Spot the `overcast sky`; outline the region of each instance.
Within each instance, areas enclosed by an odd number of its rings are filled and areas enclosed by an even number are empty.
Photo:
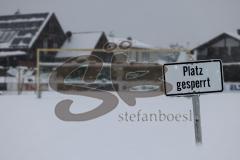
[[[74,31],[104,31],[108,34],[111,30],[116,36],[131,36],[146,43],[147,43],[157,46],[166,47],[172,43],[177,43],[185,45],[189,42],[191,47],[193,47],[224,31],[230,31],[234,32],[237,28],[240,28],[240,0],[84,0],[5,0],[1,0],[0,15],[13,14],[18,8],[22,13],[43,12],[55,12],[65,31],[69,30]]]

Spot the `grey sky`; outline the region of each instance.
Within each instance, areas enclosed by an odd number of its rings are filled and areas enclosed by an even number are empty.
[[[1,0],[1,7],[0,14],[2,15],[15,13],[14,12],[19,8],[22,13],[43,12],[50,11],[55,12],[60,21],[65,31],[69,30],[76,31],[104,31],[108,32],[112,31],[118,36],[131,36],[137,39],[156,46],[166,47],[171,43],[177,43],[185,45],[190,41],[190,47],[193,47],[219,33],[226,31],[230,31],[234,32],[237,28],[240,28],[240,8],[240,0],[144,0],[85,0],[17,0]]]

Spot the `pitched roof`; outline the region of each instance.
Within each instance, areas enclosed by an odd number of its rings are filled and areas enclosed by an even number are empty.
[[[42,30],[44,26],[45,26],[52,14],[53,13],[37,13],[35,14],[26,14],[12,15],[0,16],[0,49],[26,49],[31,48],[31,47]]]
[[[208,45],[213,43],[217,40],[222,37],[228,36],[240,42],[240,35],[236,32],[237,33],[233,32],[224,32],[220,34],[201,44],[202,45],[199,45],[196,47],[192,49],[192,52],[197,49],[199,49],[203,48]]]
[[[112,42],[118,45],[122,42],[125,41],[130,41],[132,44],[132,48],[142,48],[144,49],[149,48],[153,48],[153,46],[139,41],[134,39],[130,40],[126,39],[128,38],[114,37],[108,36],[107,38],[109,42]]]
[[[234,38],[235,38],[235,39],[240,41],[240,35],[236,32],[225,32],[225,34],[227,34]]]
[[[76,33],[72,33],[72,35],[70,39],[65,41],[65,42],[62,47],[62,48],[67,49],[94,49],[96,46],[99,40],[103,33],[104,32],[80,32]],[[90,51],[84,52],[73,52],[59,51],[56,57],[60,58],[73,57],[79,56],[80,54],[83,55],[90,55],[91,53]]]
[[[96,31],[98,32],[83,32],[73,33],[70,39],[71,40],[66,40],[62,47],[62,48],[67,49],[94,49],[99,41],[102,35],[105,35],[105,33],[101,31]],[[117,44],[118,45],[123,41],[128,41],[132,42],[132,47],[135,48],[152,48],[152,46],[139,41],[134,39],[132,40],[128,40],[127,38],[123,38],[106,36],[108,42],[112,42]],[[76,57],[80,55],[90,55],[91,53],[91,51],[79,52],[71,52],[61,51],[55,56],[59,58]]]

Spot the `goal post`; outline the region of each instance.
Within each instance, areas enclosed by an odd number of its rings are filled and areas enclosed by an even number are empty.
[[[87,56],[93,55],[98,57],[102,60],[104,64],[112,64],[112,56],[117,59],[120,63],[123,62],[132,63],[153,64],[155,63],[163,65],[164,62],[172,61],[176,61],[180,53],[183,53],[190,57],[190,50],[186,49],[153,48],[144,49],[140,48],[131,48],[127,49],[123,48],[115,48],[111,50],[111,48],[99,49],[84,49],[70,48],[68,49],[64,48],[60,49],[54,48],[38,48],[36,55],[36,89],[37,97],[41,99],[41,93],[43,90],[42,79],[43,81],[42,74],[43,70],[47,70],[48,74],[54,69],[58,67],[68,60],[72,58],[84,55]],[[125,57],[121,56],[118,57],[114,55],[121,55],[125,55]]]

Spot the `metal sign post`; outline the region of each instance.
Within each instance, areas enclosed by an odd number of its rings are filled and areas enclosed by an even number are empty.
[[[164,78],[164,84],[165,92],[166,96],[183,96],[187,95],[192,97],[193,110],[194,118],[194,122],[195,136],[196,144],[201,144],[202,142],[201,120],[200,113],[200,108],[199,95],[201,94],[208,93],[223,92],[223,82],[222,65],[221,60],[208,60],[206,61],[193,61],[176,63],[172,63],[164,64],[163,68]]]
[[[193,111],[194,121],[195,137],[196,144],[202,144],[202,138],[201,123],[200,108],[200,106],[199,95],[193,95],[192,97]]]

